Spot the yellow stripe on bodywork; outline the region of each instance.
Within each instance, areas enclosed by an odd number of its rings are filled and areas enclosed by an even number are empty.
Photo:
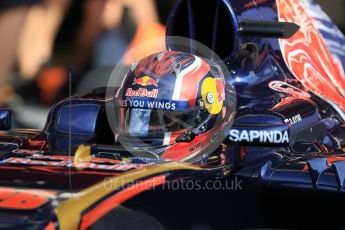
[[[90,162],[91,158],[91,147],[89,146],[84,145],[80,145],[76,151],[74,155],[74,157],[73,162],[75,163],[86,162]]]
[[[129,183],[145,177],[157,174],[162,173],[173,171],[184,170],[201,170],[201,168],[192,165],[187,163],[177,162],[169,162],[167,163],[150,166],[143,168],[134,170],[130,172],[120,176],[114,177],[106,181],[107,185],[112,184],[111,188],[107,187],[104,182],[100,182],[76,194],[71,198],[57,206],[55,210],[56,215],[58,220],[60,229],[64,230],[69,229],[77,229],[81,218],[81,213],[90,206],[96,202],[109,194],[114,191]]]
[[[87,163],[91,161],[91,147],[86,145],[80,145],[76,151],[74,155],[73,162],[78,170],[81,170],[85,169],[86,166],[87,165],[82,163]]]

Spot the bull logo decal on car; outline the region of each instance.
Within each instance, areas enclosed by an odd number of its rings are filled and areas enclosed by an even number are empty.
[[[156,80],[148,76],[144,76],[139,78],[134,78],[134,80],[132,84],[133,85],[140,85],[145,87],[146,86],[154,86],[158,87],[158,80]]]

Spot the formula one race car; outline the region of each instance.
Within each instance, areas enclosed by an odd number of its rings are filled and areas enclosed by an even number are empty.
[[[216,229],[268,227],[343,227],[342,214],[336,210],[344,205],[345,155],[345,37],[313,0],[207,0],[179,0],[171,11],[168,21],[166,42],[167,50],[147,57],[132,64],[125,75],[116,77],[121,80],[121,86],[97,89],[84,95],[74,96],[58,103],[51,109],[44,130],[11,130],[10,110],[0,110],[0,184],[0,227],[16,229],[110,229]],[[176,43],[177,36],[190,39],[183,46]],[[210,52],[201,52],[203,46],[210,48]],[[319,217],[312,220],[306,218],[311,214]]]

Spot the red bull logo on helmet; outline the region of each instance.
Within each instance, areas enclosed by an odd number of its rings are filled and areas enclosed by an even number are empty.
[[[152,91],[148,91],[148,90],[144,88],[139,88],[138,90],[134,90],[131,88],[127,88],[125,96],[128,97],[142,97],[157,98],[157,97],[159,90],[157,89],[153,89]]]
[[[134,80],[132,84],[133,85],[140,85],[145,87],[146,86],[152,86],[150,85],[158,87],[158,81],[148,76],[144,76],[139,78],[134,78]]]

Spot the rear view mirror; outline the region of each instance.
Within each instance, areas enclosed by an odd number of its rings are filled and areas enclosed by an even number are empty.
[[[10,130],[11,128],[11,110],[7,109],[0,109],[0,131]]]

